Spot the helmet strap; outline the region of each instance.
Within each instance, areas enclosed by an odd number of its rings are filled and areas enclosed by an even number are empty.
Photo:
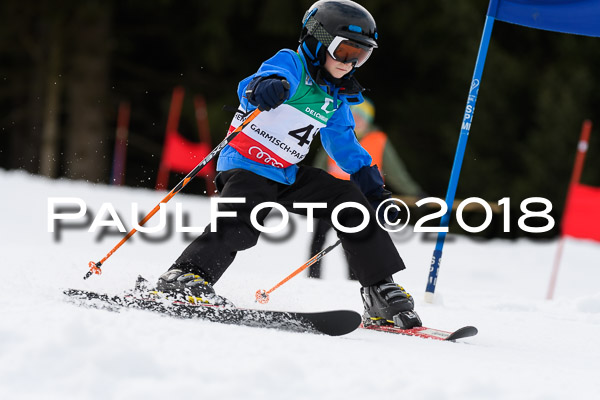
[[[302,42],[300,47],[307,60],[309,65],[314,68],[318,68],[322,67],[325,63],[326,59],[326,50],[325,46],[312,36],[307,36]]]

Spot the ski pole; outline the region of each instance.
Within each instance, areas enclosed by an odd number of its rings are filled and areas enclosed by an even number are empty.
[[[324,256],[336,247],[342,242],[338,239],[336,242],[318,253],[308,260],[307,262],[297,269],[268,291],[262,290],[258,290],[255,295],[256,301],[262,304],[268,303],[269,299],[269,294],[313,264],[318,261]]]
[[[155,206],[153,210],[149,213],[139,222],[139,226],[143,226],[149,220],[159,211],[161,203],[166,203],[189,183],[200,171],[206,165],[228,144],[238,135],[241,130],[245,127],[262,111],[255,109],[244,121],[241,125],[236,128],[231,134],[227,135],[223,141],[215,148],[189,173]],[[115,252],[131,237],[138,231],[134,228],[102,259],[98,262],[90,261],[88,265],[90,269],[86,274],[83,279],[87,279],[93,274],[102,274],[100,268],[109,257]]]

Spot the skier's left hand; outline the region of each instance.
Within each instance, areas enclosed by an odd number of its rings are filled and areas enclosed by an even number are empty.
[[[376,165],[371,166],[365,166],[353,174],[351,176],[351,181],[357,184],[375,211],[379,205],[384,201],[391,198],[391,192],[385,189],[383,179]],[[392,223],[398,219],[399,215],[399,210],[395,207],[390,207],[387,212],[388,221]],[[387,207],[381,207],[377,216],[377,217],[382,224],[386,222],[384,216]]]

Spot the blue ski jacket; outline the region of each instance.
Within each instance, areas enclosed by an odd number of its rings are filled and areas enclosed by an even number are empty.
[[[352,104],[360,104],[363,100],[361,93],[347,94],[338,93],[338,88],[332,85],[319,85],[323,90],[341,101],[341,105],[337,108],[325,127],[321,128],[319,132],[322,144],[327,153],[344,172],[352,174],[364,166],[370,166],[372,161],[371,156],[359,143],[354,133],[355,125],[348,102],[348,97],[353,96]],[[257,72],[241,81],[238,86],[238,95],[241,107],[248,111],[254,110],[256,107],[249,103],[245,95],[246,86],[256,77],[265,77],[275,75],[286,79],[290,84],[290,92],[289,99],[293,96],[300,83],[303,69],[310,78],[302,52],[297,53],[288,49],[283,49],[262,64]],[[295,182],[298,166],[294,164],[286,168],[280,168],[256,162],[245,157],[230,146],[226,146],[220,153],[217,164],[217,171],[224,171],[237,168],[245,169],[274,181],[286,184],[291,184]]]

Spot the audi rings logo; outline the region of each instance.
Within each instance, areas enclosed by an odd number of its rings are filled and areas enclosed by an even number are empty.
[[[277,161],[269,154],[258,147],[254,146],[249,148],[248,153],[252,156],[256,157],[258,160],[262,160],[265,163],[269,163],[273,166],[276,167],[283,168],[283,164],[282,164]],[[252,153],[253,148],[254,150],[255,148],[258,152],[254,155]]]

